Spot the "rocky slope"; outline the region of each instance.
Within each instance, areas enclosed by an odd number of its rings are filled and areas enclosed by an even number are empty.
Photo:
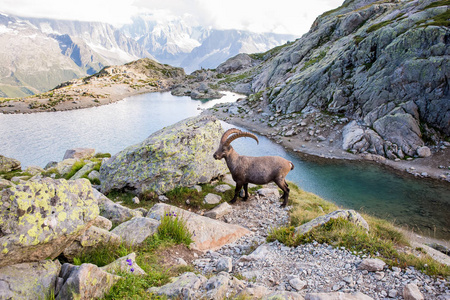
[[[330,128],[330,134],[340,131],[333,139],[341,142],[344,150],[355,153],[370,153],[393,159],[431,155],[429,149],[423,146],[439,146],[450,135],[450,98],[448,80],[450,69],[450,38],[448,1],[386,1],[348,0],[340,7],[318,17],[307,34],[295,41],[262,54],[236,57],[217,67],[219,77],[224,78],[219,83],[236,91],[254,94],[247,103],[252,109],[264,115],[265,124],[274,127],[289,115],[279,133],[295,137],[300,130],[300,119],[313,117],[328,120],[323,125]],[[334,124],[330,114],[346,121],[345,126],[333,131]],[[317,139],[319,135],[314,132],[310,138]],[[332,138],[322,133],[324,140]]]
[[[121,100],[130,95],[149,92],[165,91],[174,85],[185,79],[185,74],[183,69],[161,64],[150,59],[145,58],[123,65],[106,67],[94,75],[65,82],[48,92],[24,98],[5,99],[7,101],[0,102],[0,112],[7,113],[25,113],[47,111],[56,111],[83,108],[102,105]]]

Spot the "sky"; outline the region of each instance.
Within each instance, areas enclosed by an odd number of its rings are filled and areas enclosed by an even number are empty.
[[[109,23],[117,27],[131,22],[131,17],[138,14],[145,13],[168,17],[181,17],[209,28],[220,29],[230,29],[247,30],[255,32],[270,32],[288,34],[293,34],[299,36],[307,32],[317,16],[324,12],[340,6],[344,0],[210,0],[76,0],[0,0],[0,11],[4,13],[28,17],[35,17],[87,21],[96,21]]]

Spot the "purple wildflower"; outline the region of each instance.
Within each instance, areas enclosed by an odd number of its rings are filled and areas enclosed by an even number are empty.
[[[134,268],[131,268],[130,271],[133,272],[134,272]]]
[[[127,259],[126,262],[129,263],[127,264],[131,266],[133,264],[132,259]]]

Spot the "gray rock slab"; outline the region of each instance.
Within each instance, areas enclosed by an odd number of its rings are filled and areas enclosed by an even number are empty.
[[[121,237],[123,241],[127,244],[132,245],[138,245],[142,243],[146,238],[156,233],[157,229],[161,222],[154,219],[143,217],[136,217],[132,219],[121,224],[114,228],[111,232]]]

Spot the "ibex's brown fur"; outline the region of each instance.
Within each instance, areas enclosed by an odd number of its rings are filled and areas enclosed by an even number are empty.
[[[256,136],[250,133],[241,131],[235,128],[233,128],[226,131],[222,136],[218,150],[213,155],[216,160],[225,159],[233,179],[236,183],[236,187],[234,196],[230,203],[234,203],[236,201],[240,191],[244,186],[245,195],[243,201],[247,200],[249,196],[248,191],[248,183],[259,184],[266,184],[272,181],[276,183],[284,193],[282,197],[284,200],[280,207],[286,206],[289,194],[289,188],[285,180],[286,175],[294,168],[293,163],[279,156],[270,156],[256,157],[242,156],[237,153],[230,144],[234,140],[241,137],[250,137],[259,142]]]

